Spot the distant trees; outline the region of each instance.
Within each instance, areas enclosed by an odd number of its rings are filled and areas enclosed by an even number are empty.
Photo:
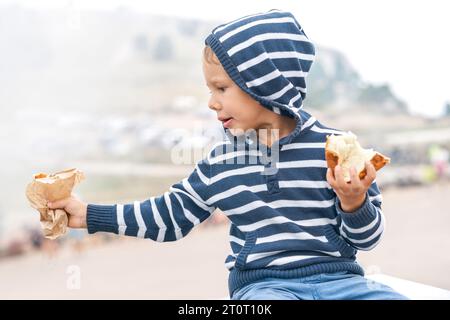
[[[161,35],[156,41],[152,56],[154,60],[161,61],[168,61],[173,59],[174,55],[174,47],[172,41],[170,37],[166,35]]]
[[[183,20],[185,19],[178,21],[177,26],[178,32],[183,35],[191,37],[195,36],[200,26],[200,21],[198,20]]]
[[[149,39],[149,36],[144,33],[140,33],[135,36],[133,40],[133,46],[136,51],[147,56],[147,55],[158,62],[163,61],[171,61],[174,57],[174,47],[170,36],[166,35],[161,35],[155,40],[151,42]]]
[[[446,117],[450,117],[450,101],[447,101],[444,106],[444,114],[442,114]]]
[[[142,52],[148,52],[150,47],[147,35],[143,33],[142,33],[135,36],[134,41],[134,45],[135,49]]]
[[[391,90],[390,86],[386,84],[380,85],[374,85],[370,84],[364,87],[359,94],[358,101],[364,105],[374,105],[384,109],[386,111],[407,112],[407,105],[402,101],[395,96]]]

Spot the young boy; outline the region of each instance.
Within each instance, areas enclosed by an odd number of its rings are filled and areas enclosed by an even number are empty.
[[[162,241],[175,241],[185,236],[197,225],[208,218],[216,208],[220,208],[231,222],[230,233],[231,253],[224,263],[229,270],[229,290],[231,299],[405,299],[387,286],[370,282],[363,277],[363,269],[355,262],[357,250],[370,250],[379,243],[384,227],[380,192],[375,182],[376,172],[371,163],[366,163],[367,176],[360,181],[355,170],[351,170],[351,183],[344,182],[341,168],[327,170],[324,148],[326,135],[342,133],[326,127],[302,109],[306,93],[305,79],[314,59],[315,49],[302,28],[291,13],[275,10],[265,13],[247,16],[215,28],[205,41],[203,70],[206,82],[211,91],[209,107],[217,113],[218,120],[222,121],[227,139],[213,147],[206,159],[199,162],[189,177],[174,185],[161,196],[127,205],[88,205],[73,197],[48,205],[52,208],[63,208],[69,213],[69,226],[73,228],[87,228],[90,234],[101,231]]]

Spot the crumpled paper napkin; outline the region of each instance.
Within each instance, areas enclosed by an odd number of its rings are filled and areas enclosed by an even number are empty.
[[[67,213],[61,209],[49,209],[46,203],[56,201],[70,197],[72,192],[73,187],[85,178],[83,172],[74,168],[52,174],[38,173],[33,175],[33,181],[26,186],[26,194],[31,206],[40,212],[40,220],[43,231],[45,237],[53,240],[63,235],[67,232],[68,218]]]

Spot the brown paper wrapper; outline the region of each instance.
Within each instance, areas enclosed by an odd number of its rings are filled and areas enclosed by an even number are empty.
[[[66,212],[60,208],[55,210],[47,208],[47,202],[52,202],[64,199],[70,197],[74,186],[84,179],[84,174],[79,170],[74,168],[51,174],[40,173],[33,175],[33,180],[26,188],[26,196],[32,207],[39,211],[40,215],[40,220],[44,235],[48,239],[55,239],[67,232],[68,217]]]

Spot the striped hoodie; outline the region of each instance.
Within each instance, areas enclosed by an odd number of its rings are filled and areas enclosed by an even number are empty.
[[[296,128],[288,135],[278,140],[269,148],[250,135],[235,137],[225,128],[225,139],[213,146],[206,157],[197,163],[193,172],[162,195],[128,204],[104,205],[88,204],[87,221],[89,234],[101,231],[160,241],[175,241],[184,237],[197,225],[206,220],[218,207],[230,220],[230,254],[226,257],[225,265],[229,270],[229,295],[246,284],[268,277],[293,278],[322,273],[345,271],[363,275],[363,270],[356,260],[357,250],[370,250],[378,244],[384,229],[384,218],[381,209],[381,195],[375,181],[370,187],[363,205],[352,214],[341,211],[339,199],[326,180],[325,142],[327,135],[344,133],[324,125],[303,109],[303,102],[306,96],[306,77],[314,60],[315,48],[291,13],[275,10],[265,13],[248,16],[215,28],[205,41],[213,50],[231,79],[243,90],[269,110],[296,119]]]

